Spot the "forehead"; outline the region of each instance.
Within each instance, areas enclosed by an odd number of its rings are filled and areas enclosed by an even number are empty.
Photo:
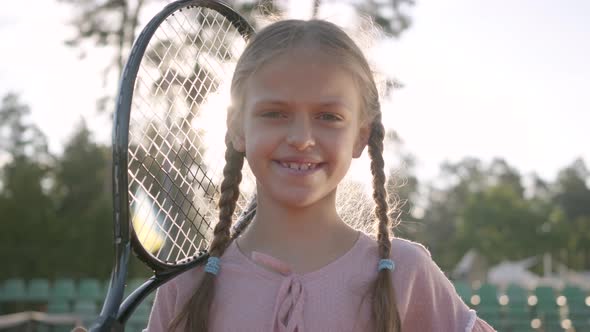
[[[357,112],[360,107],[360,98],[358,88],[351,72],[341,65],[334,62],[329,56],[314,51],[303,49],[297,49],[269,61],[263,65],[249,78],[246,86],[245,101],[246,107],[265,101],[303,104],[328,103],[337,103]]]

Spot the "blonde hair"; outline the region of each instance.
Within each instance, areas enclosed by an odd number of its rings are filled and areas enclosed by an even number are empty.
[[[328,56],[335,62],[352,73],[362,98],[362,118],[366,121],[370,121],[371,130],[368,143],[368,150],[371,161],[371,172],[373,176],[373,198],[375,202],[376,230],[376,237],[378,244],[378,255],[380,259],[389,259],[391,250],[390,227],[385,180],[383,152],[384,128],[382,124],[378,90],[370,67],[362,51],[344,31],[334,24],[320,20],[284,20],[268,25],[255,35],[245,49],[236,66],[231,86],[232,105],[235,111],[239,112],[244,99],[245,86],[248,80],[259,68],[296,47],[314,47]],[[210,256],[220,257],[231,242],[238,234],[230,235],[232,219],[239,193],[239,185],[242,175],[241,171],[244,161],[244,155],[234,149],[227,133],[224,174],[219,202],[219,221],[213,230],[213,239],[210,246]],[[400,320],[397,308],[390,270],[385,269],[379,271],[371,291],[372,295],[372,314],[377,332],[401,332]],[[170,330],[177,328],[184,322],[186,331],[207,331],[210,307],[214,296],[214,282],[215,276],[209,273],[205,273],[195,292],[183,309],[171,323]]]

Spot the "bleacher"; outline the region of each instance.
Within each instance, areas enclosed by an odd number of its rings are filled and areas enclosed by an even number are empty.
[[[54,331],[61,332],[70,331],[76,325],[88,326],[98,316],[108,288],[108,281],[89,278],[85,278],[77,280],[66,278],[51,280],[40,278],[30,280],[10,279],[0,281],[0,331],[38,331],[49,332]],[[145,328],[153,302],[155,294],[151,294],[136,310],[130,318],[126,326],[126,331],[140,331]],[[132,279],[127,286],[125,296],[142,284],[144,280]]]
[[[471,287],[466,282],[455,281],[454,286],[461,298],[471,307],[477,311],[479,316],[488,322],[498,331],[515,332],[590,332],[590,293],[574,286],[567,286],[562,289],[556,289],[545,286],[540,286],[530,290],[514,285],[509,285],[504,289],[499,289],[495,285],[484,284],[479,287]]]
[[[514,285],[502,289],[490,284],[484,284],[479,287],[472,287],[465,282],[455,281],[454,286],[461,298],[498,331],[507,332],[590,332],[590,293],[574,286],[569,286],[559,289],[543,286],[530,290]],[[77,324],[89,325],[98,315],[108,287],[108,282],[90,278],[75,280],[67,278],[52,280],[38,278],[29,280],[17,279],[10,279],[0,282],[0,331],[23,331],[64,332],[69,331]],[[133,314],[126,327],[126,331],[141,331],[146,325],[154,297],[152,293]],[[126,289],[126,296],[143,283],[143,279],[135,279],[130,281]]]

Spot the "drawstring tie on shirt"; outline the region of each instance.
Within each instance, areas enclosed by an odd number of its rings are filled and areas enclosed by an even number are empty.
[[[301,283],[295,275],[290,275],[283,280],[279,289],[273,315],[275,318],[273,325],[273,331],[282,332],[304,332],[303,323],[304,291]]]
[[[294,274],[289,266],[283,262],[269,255],[257,252],[252,252],[252,259],[261,264],[284,276],[279,288],[272,316],[273,320],[272,324],[273,328],[272,332],[305,332],[303,311],[305,300],[305,291],[298,275]]]

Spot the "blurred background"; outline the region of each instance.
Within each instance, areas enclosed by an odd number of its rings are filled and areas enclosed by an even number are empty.
[[[394,230],[397,236],[422,242],[455,286],[462,298],[499,331],[590,331],[590,68],[590,2],[581,0],[465,1],[362,0],[338,1],[267,0],[257,1],[233,0],[230,4],[248,18],[274,13],[297,18],[321,17],[335,22],[352,31],[358,28],[360,14],[372,17],[379,28],[366,49],[378,75],[382,77],[384,122],[388,131],[386,146],[389,187],[397,193],[401,204],[393,216],[401,223]],[[37,0],[33,2],[5,2],[0,5],[0,39],[3,45],[0,73],[0,259],[0,330],[65,330],[94,318],[102,304],[112,263],[111,182],[110,155],[111,119],[118,80],[133,41],[146,22],[170,0]],[[151,273],[135,260],[130,268],[130,290]],[[145,326],[151,302],[146,301],[131,320],[130,329],[138,330]],[[366,167],[354,167],[353,177],[367,179]]]

